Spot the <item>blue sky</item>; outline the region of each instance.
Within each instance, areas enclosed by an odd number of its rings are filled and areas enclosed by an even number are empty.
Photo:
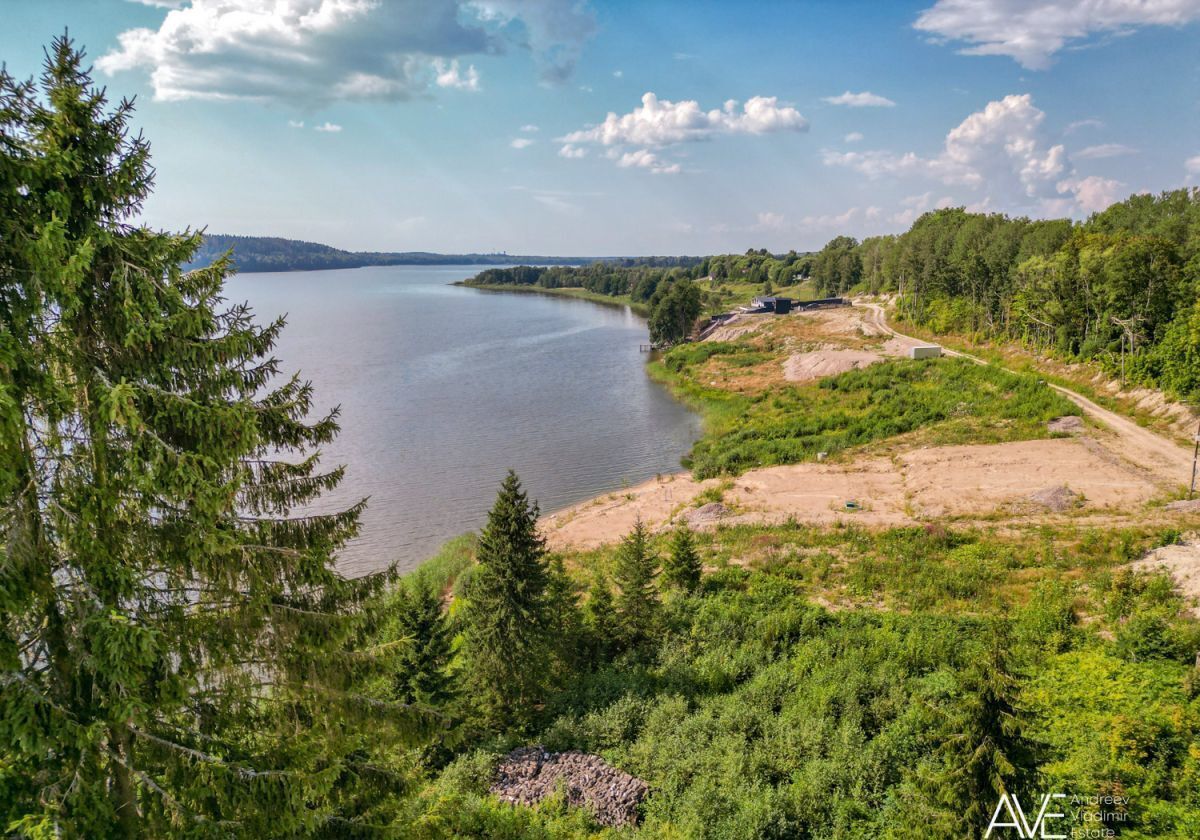
[[[589,255],[694,253],[818,247],[833,235],[900,232],[923,210],[950,205],[1039,216],[1083,216],[1133,192],[1200,184],[1200,0],[923,0],[919,2],[584,2],[568,0],[1,0],[0,57],[18,77],[37,73],[44,44],[65,28],[86,49],[112,94],[138,96],[138,123],[152,143],[158,187],[143,216],[152,226],[311,239],[351,249],[467,251]]]

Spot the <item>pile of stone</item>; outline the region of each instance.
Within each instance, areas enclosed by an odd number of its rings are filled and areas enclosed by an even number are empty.
[[[500,760],[490,791],[502,801],[512,804],[533,805],[563,789],[567,804],[588,809],[599,824],[611,827],[636,824],[639,816],[638,809],[649,789],[645,782],[613,767],[598,756],[575,751],[556,753],[547,751],[541,746],[517,748]]]
[[[1085,427],[1082,417],[1070,415],[1057,418],[1050,421],[1047,425],[1048,431],[1054,434],[1079,434],[1083,432]]]
[[[697,528],[715,524],[722,520],[729,512],[725,505],[719,502],[711,502],[682,514],[682,518],[690,527]]]
[[[1042,489],[1029,495],[1027,499],[1034,504],[1053,512],[1060,513],[1068,511],[1081,505],[1082,497],[1064,485]]]

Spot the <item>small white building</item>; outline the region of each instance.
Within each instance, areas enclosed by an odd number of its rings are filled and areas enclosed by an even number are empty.
[[[924,345],[920,346],[914,346],[909,349],[909,357],[915,360],[937,358],[941,356],[941,347],[936,345]]]

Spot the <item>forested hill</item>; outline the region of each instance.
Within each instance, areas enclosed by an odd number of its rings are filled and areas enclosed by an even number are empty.
[[[234,261],[239,272],[293,271],[359,267],[381,265],[504,265],[511,264],[580,265],[593,262],[596,258],[513,255],[501,253],[442,254],[427,252],[350,252],[322,244],[284,238],[207,234],[201,247],[187,268],[206,265],[232,248]]]

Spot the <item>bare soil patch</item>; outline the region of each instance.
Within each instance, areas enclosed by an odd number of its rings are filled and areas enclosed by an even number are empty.
[[[1200,538],[1194,536],[1189,540],[1178,544],[1163,546],[1152,551],[1132,565],[1137,571],[1151,571],[1163,569],[1170,573],[1190,607],[1192,614],[1200,617]]]

